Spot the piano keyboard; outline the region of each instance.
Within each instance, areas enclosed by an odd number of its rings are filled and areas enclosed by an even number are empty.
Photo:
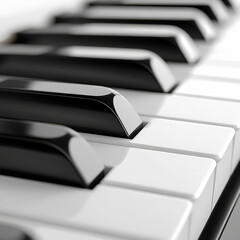
[[[236,221],[231,218],[231,225],[238,220],[234,206],[239,196],[240,124],[240,83],[239,30],[240,26],[239,3],[233,0],[142,0],[34,1],[2,1],[0,5],[2,9],[0,39],[0,231],[0,240],[46,240],[51,239],[68,240],[187,240],[230,239],[231,227],[225,228],[233,210]],[[240,233],[233,232],[234,239],[239,239]]]

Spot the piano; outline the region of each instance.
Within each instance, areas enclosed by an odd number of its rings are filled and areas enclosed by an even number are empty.
[[[234,240],[240,238],[239,224],[240,216],[240,65],[240,17],[238,0],[54,0],[29,1],[2,0],[0,4],[0,213],[0,240],[199,240]]]

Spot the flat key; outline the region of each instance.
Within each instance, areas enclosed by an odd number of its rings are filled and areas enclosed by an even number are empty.
[[[191,156],[138,149],[129,148],[123,161],[110,172],[103,181],[103,184],[125,188],[133,189],[158,194],[163,194],[171,196],[176,196],[190,200],[192,202],[193,206],[191,222],[190,239],[197,239],[206,223],[212,210],[212,206],[214,183],[215,168],[216,164],[214,160],[206,158],[202,158]]]
[[[214,190],[215,194],[213,200],[213,205],[215,205],[232,172],[231,169],[233,157],[233,144],[235,133],[234,129],[227,127],[218,126],[203,124],[164,119],[156,119],[152,118],[144,122],[147,124],[133,139],[129,140],[91,134],[82,134],[88,141],[129,147],[168,152],[187,155],[210,158],[215,160],[217,167],[215,179],[215,186]]]
[[[81,239],[88,240],[122,240],[122,239],[105,235],[103,234],[96,233],[92,233],[84,231],[74,229],[70,229],[66,227],[57,226],[52,224],[45,223],[40,221],[34,221],[32,220],[14,217],[12,216],[0,215],[0,225],[2,222],[11,225],[15,225],[22,229],[23,229],[30,233],[30,234],[32,238],[30,239],[13,239],[9,238],[3,239],[0,238],[2,240],[50,240],[48,239],[65,240],[67,239],[72,240],[77,240]]]
[[[136,112],[126,99],[113,90],[104,87],[72,84],[50,82],[7,77],[2,77],[0,84],[0,110],[0,116],[4,118],[9,118],[60,124],[68,126],[78,131],[91,132],[127,138],[133,137],[140,129],[142,125],[142,121]]]
[[[93,24],[89,23],[89,24],[74,25],[68,24],[61,24],[52,26],[47,28],[37,29],[32,29],[20,32],[15,37],[15,43],[36,44],[62,46],[76,45],[87,46],[94,46],[103,47],[144,49],[149,50],[154,52],[167,61],[177,62],[192,63],[196,62],[199,58],[199,53],[195,44],[191,38],[186,32],[179,28],[174,26],[163,26],[130,24],[105,24],[97,23]]]
[[[187,79],[175,89],[174,93],[183,95],[200,97],[205,98],[215,99],[222,100],[238,102],[240,102],[240,94],[239,96],[240,89],[240,85],[239,81],[233,80],[228,79],[227,81],[214,79],[210,77],[206,77],[202,78],[202,77],[193,76]]]
[[[171,25],[179,27],[187,32],[193,39],[208,40],[214,38],[215,34],[215,27],[212,23],[207,16],[200,11],[195,9],[185,8],[169,8],[165,7],[161,8],[145,7],[147,8],[137,7],[132,8],[118,7],[102,7],[98,7],[90,8],[80,13],[69,13],[60,15],[55,18],[55,23],[73,23],[77,24],[88,23],[112,23],[139,24],[162,25]]]
[[[77,186],[86,188],[94,186],[103,176],[104,166],[97,157],[94,151],[86,141],[77,133],[70,129],[56,125],[5,119],[0,119],[0,174],[26,178],[37,180]]]
[[[153,194],[137,191],[111,187],[103,186],[100,185],[92,190],[81,189],[23,180],[19,180],[0,176],[0,189],[2,196],[0,208],[0,214],[7,216],[18,217],[18,219],[29,220],[33,222],[39,221],[51,225],[66,227],[75,231],[81,229],[110,236],[115,236],[121,239],[136,239],[140,240],[153,239],[178,239],[176,240],[188,239],[188,235],[190,227],[190,220],[192,205],[190,201],[175,197]],[[147,223],[152,222],[152,224]]]
[[[180,0],[182,1],[176,0],[143,0],[139,1],[135,0],[118,0],[114,1],[108,0],[102,0],[98,1],[92,0],[94,1],[89,1],[86,6],[88,7],[97,6],[118,6],[133,7],[137,6],[146,7],[150,6],[155,7],[174,7],[183,8],[188,7],[195,8],[200,10],[208,16],[211,20],[220,22],[225,20],[228,18],[229,14],[228,10],[225,4],[220,0],[215,0],[211,1],[207,0]]]
[[[138,113],[143,119],[147,117],[160,118],[173,119],[183,121],[200,123],[223,126],[234,128],[236,133],[235,132],[233,155],[232,170],[233,172],[239,162],[240,158],[240,103],[237,102],[225,101],[195,97],[186,96],[174,94],[162,94],[150,92],[117,89],[131,104],[135,108]]]
[[[166,63],[158,56],[150,51],[143,50],[91,47],[83,47],[77,46],[57,48],[46,46],[16,45],[0,46],[0,74],[25,77],[39,78],[62,82],[69,82],[112,87],[117,87],[153,91],[168,92],[175,87],[177,83]]]

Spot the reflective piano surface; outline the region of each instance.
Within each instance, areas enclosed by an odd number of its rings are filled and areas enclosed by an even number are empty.
[[[240,17],[238,0],[138,0],[109,0],[89,1],[71,0],[31,1],[2,0],[0,4],[0,178],[0,240],[41,240],[54,239],[119,240],[124,239],[135,240],[240,239],[240,232],[235,222],[239,222],[240,130],[240,45]]]

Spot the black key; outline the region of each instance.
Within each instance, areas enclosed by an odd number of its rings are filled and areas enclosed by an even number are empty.
[[[165,7],[161,8],[145,7],[146,8],[138,7],[127,8],[125,7],[103,7],[93,7],[86,10],[81,13],[72,13],[60,15],[55,18],[55,23],[73,23],[77,24],[88,23],[112,23],[139,24],[162,25],[171,25],[179,27],[184,30],[194,39],[206,40],[214,38],[215,34],[215,29],[212,23],[207,16],[195,9],[189,8],[169,8]]]
[[[87,188],[93,187],[104,176],[104,166],[98,159],[94,151],[86,141],[76,132],[68,128],[56,125],[5,119],[0,119],[0,174],[56,183],[65,184]],[[8,99],[12,99],[10,95]]]
[[[55,81],[79,83],[112,87],[137,89],[138,90],[145,90],[165,92],[169,92],[176,86],[176,82],[166,63],[161,60],[156,54],[145,50],[119,49],[92,47],[67,47],[58,49],[53,47],[21,45],[15,45],[0,47],[0,74],[7,75],[11,75],[24,77],[41,78]]]
[[[230,9],[235,9],[235,5],[233,1],[234,0],[220,0]]]
[[[142,121],[136,112],[126,99],[115,91],[104,87],[65,83],[61,83],[24,79],[12,77],[2,77],[0,84],[0,117],[7,118],[61,124],[72,128],[77,131],[92,133],[109,135],[117,137],[132,138],[140,129],[142,125]]]
[[[137,48],[149,50],[154,52],[167,61],[194,63],[199,59],[199,54],[193,41],[188,34],[179,28],[172,26],[137,25],[115,24],[88,24],[74,25],[67,24],[63,25],[56,25],[48,28],[27,30],[17,34],[15,43],[36,44],[62,46],[76,45],[87,46],[109,47],[120,48]]]
[[[222,1],[223,0],[191,0],[193,1],[185,0],[131,0],[113,0],[115,1],[109,0],[92,0],[94,1],[89,1],[86,6],[87,7],[98,6],[120,6],[133,7],[137,6],[146,7],[152,6],[150,7],[175,7],[182,8],[189,7],[198,9],[207,15],[211,20],[220,22],[227,19],[228,15],[228,12],[226,7]]]
[[[22,230],[15,226],[8,224],[4,223],[0,223],[0,240],[33,240],[33,238],[28,235],[30,234],[27,234]]]

